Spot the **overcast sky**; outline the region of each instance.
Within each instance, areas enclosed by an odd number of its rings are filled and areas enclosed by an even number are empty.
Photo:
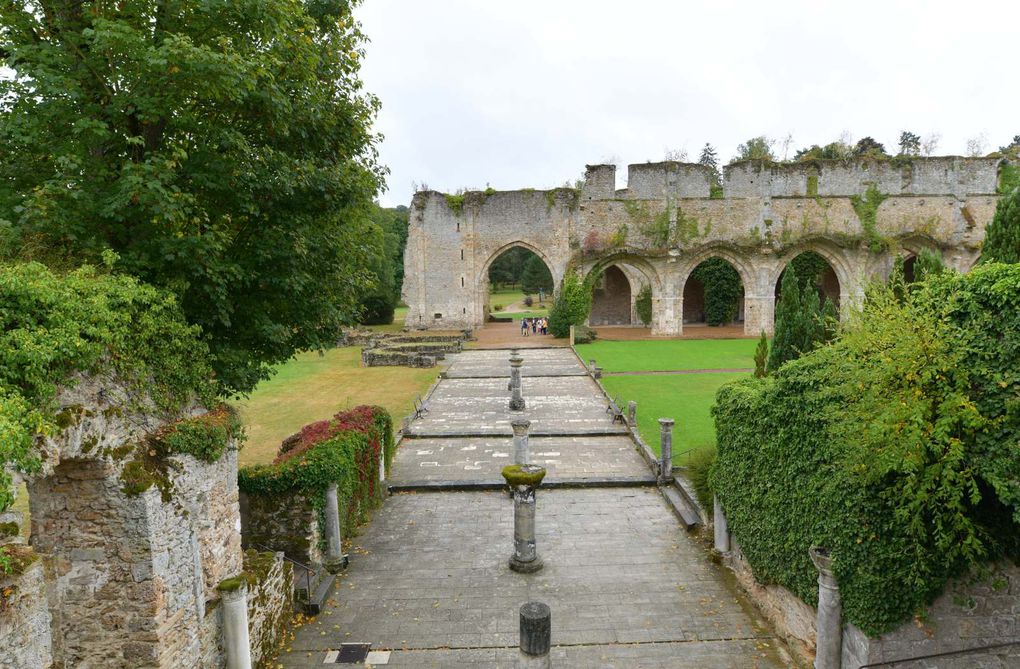
[[[775,138],[780,156],[783,138],[792,135],[789,156],[800,146],[831,142],[847,131],[856,140],[869,134],[893,150],[901,130],[941,135],[937,154],[965,154],[968,139],[984,136],[989,152],[1020,134],[1020,3],[1015,0],[854,1],[810,0],[671,2],[664,0],[605,1],[601,0],[365,0],[357,13],[370,40],[362,74],[366,87],[382,100],[377,127],[385,135],[380,158],[391,169],[383,205],[409,204],[414,183],[449,192],[461,188],[550,188],[581,177],[585,165],[616,158],[621,188],[627,163],[662,160],[667,150],[685,149],[694,162],[706,140],[716,146],[722,163],[730,160],[741,141],[762,134]]]

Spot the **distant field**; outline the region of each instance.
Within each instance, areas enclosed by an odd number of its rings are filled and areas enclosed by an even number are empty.
[[[607,372],[750,368],[754,367],[753,356],[758,341],[753,339],[722,339],[680,340],[606,341],[597,341],[591,344],[577,345],[576,350],[585,362],[593,358]]]
[[[343,409],[362,404],[375,404],[387,409],[397,424],[411,409],[416,395],[425,393],[437,374],[436,370],[399,367],[360,367],[360,347],[345,347],[327,351],[321,356],[317,353],[303,353],[278,368],[275,376],[259,385],[249,398],[235,402],[247,427],[248,441],[238,457],[242,465],[270,462],[275,456],[281,441],[308,423],[329,417]]]

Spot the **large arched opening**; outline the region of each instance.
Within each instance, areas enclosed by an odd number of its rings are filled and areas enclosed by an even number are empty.
[[[830,300],[839,314],[841,286],[835,270],[828,260],[815,251],[806,251],[797,255],[787,263],[775,283],[774,294],[776,300],[780,300],[783,279],[787,272],[791,270],[795,273],[801,290],[813,290],[817,292],[820,304],[824,304],[825,300]]]
[[[713,256],[702,261],[690,272],[683,286],[683,311],[682,316],[684,325],[706,325],[715,327],[744,323],[744,300],[745,288],[739,272],[729,261],[717,256]]]
[[[498,250],[489,261],[481,275],[482,284],[479,288],[479,293],[482,298],[481,312],[486,322],[504,322],[523,317],[546,317],[552,305],[557,283],[551,268],[545,259],[534,249],[523,243],[515,243]]]

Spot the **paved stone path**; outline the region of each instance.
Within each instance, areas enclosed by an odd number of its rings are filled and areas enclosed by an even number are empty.
[[[374,648],[390,651],[388,667],[513,667],[517,651],[519,606],[532,598],[548,603],[552,611],[553,666],[562,667],[671,667],[726,668],[781,667],[776,640],[705,551],[682,531],[655,487],[538,490],[537,545],[546,567],[531,576],[511,572],[506,565],[512,549],[512,501],[502,492],[434,492],[393,495],[354,541],[349,569],[325,612],[298,630],[289,650],[278,659],[286,668],[321,667],[327,652],[346,642],[371,642]],[[500,372],[508,353],[485,351],[458,354],[430,401],[431,413],[411,426],[419,432],[444,430],[447,436],[405,439],[399,448],[393,476],[395,482],[414,480],[492,480],[510,459],[511,447],[506,376],[485,379],[456,377],[457,368]],[[549,479],[647,475],[649,471],[625,435],[576,436],[580,430],[595,434],[614,428],[597,387],[585,376],[541,376],[544,358],[549,369],[563,369],[568,359],[543,351],[521,351],[531,363],[532,376],[523,378],[529,419],[559,436],[530,438],[531,451],[550,468]],[[546,381],[545,394],[536,397],[527,390]]]

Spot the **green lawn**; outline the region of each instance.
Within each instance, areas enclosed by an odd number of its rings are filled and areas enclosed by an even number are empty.
[[[680,454],[691,449],[715,449],[715,427],[710,411],[717,389],[725,383],[748,377],[748,373],[712,373],[706,374],[613,376],[601,379],[608,393],[620,401],[624,411],[628,401],[633,400],[637,402],[638,428],[643,439],[655,452],[659,452],[659,418],[673,418],[675,422],[673,437],[674,464],[686,466],[689,455]]]
[[[490,292],[490,313],[495,316],[502,317],[510,317],[518,321],[521,317],[531,318],[548,316],[548,311],[552,303],[551,297],[547,296],[543,304],[538,304],[538,295],[532,295],[534,302],[532,307],[524,311],[518,311],[508,312],[503,310],[509,305],[521,302],[526,295],[520,290],[499,290]],[[497,305],[502,309],[496,310]]]
[[[576,350],[585,362],[593,358],[607,372],[753,368],[754,364],[753,358],[757,339],[723,339],[689,340],[671,340],[617,341],[597,341],[591,344],[577,345]]]
[[[411,409],[416,395],[425,393],[437,375],[437,370],[399,367],[381,367],[363,368],[360,364],[360,347],[345,347],[327,351],[321,356],[317,353],[303,353],[278,368],[275,376],[259,385],[249,398],[235,402],[247,427],[248,439],[238,458],[242,465],[269,462],[274,458],[281,441],[308,423],[329,417],[340,410],[362,404],[375,404],[387,409],[394,418],[395,426]]]

